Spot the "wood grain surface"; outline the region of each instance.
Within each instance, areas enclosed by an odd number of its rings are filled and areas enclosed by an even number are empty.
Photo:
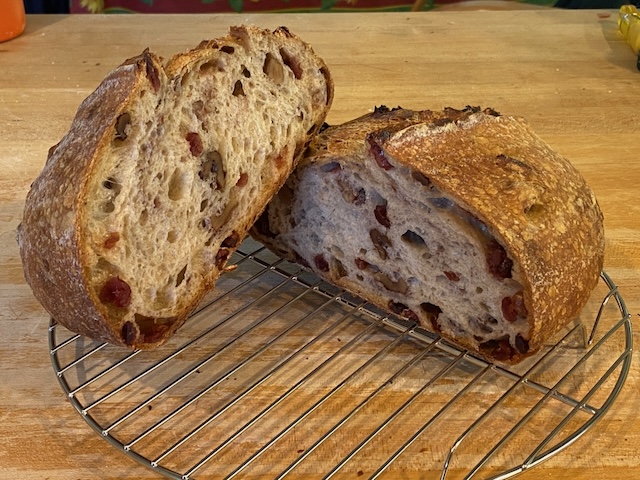
[[[68,127],[79,103],[93,90],[108,71],[147,47],[165,57],[197,45],[201,40],[224,34],[230,24],[249,23],[267,27],[285,25],[313,45],[331,68],[337,89],[329,123],[338,123],[370,111],[377,104],[417,109],[472,105],[490,106],[502,113],[525,117],[545,140],[575,164],[595,192],[604,213],[607,243],[605,269],[618,286],[636,327],[640,310],[640,169],[638,139],[640,128],[640,100],[635,56],[617,33],[616,12],[535,9],[528,11],[477,11],[398,14],[239,15],[111,16],[29,16],[24,35],[0,45],[0,399],[0,479],[152,479],[161,477],[112,448],[84,422],[66,399],[53,373],[47,342],[48,317],[31,294],[23,278],[15,237],[27,189],[43,166],[49,147],[58,142]],[[524,479],[615,479],[640,477],[640,372],[635,358],[624,389],[610,411],[585,435],[566,450],[518,477]],[[384,478],[440,478],[426,447]],[[364,477],[375,469],[363,458],[360,468],[345,473],[341,478]],[[320,478],[311,466],[292,478]],[[430,440],[436,443],[447,434],[446,427]],[[269,478],[269,471],[248,476],[243,478]],[[400,385],[391,391],[403,395]]]

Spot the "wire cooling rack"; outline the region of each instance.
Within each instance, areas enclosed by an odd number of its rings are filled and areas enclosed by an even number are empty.
[[[278,258],[253,240],[246,240],[232,259],[238,267],[220,279],[216,289],[174,338],[155,352],[132,352],[75,335],[53,322],[48,330],[53,368],[68,399],[89,425],[114,447],[166,477],[180,479],[211,478],[355,478],[399,478],[458,478],[507,479],[529,469],[570,446],[610,409],[624,384],[630,367],[632,347],[630,316],[613,281],[605,274],[580,318],[564,330],[537,355],[510,369],[490,364],[401,319],[386,314]]]

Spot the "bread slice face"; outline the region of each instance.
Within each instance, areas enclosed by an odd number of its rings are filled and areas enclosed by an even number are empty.
[[[307,145],[323,123],[333,99],[333,85],[327,66],[307,44],[283,27],[270,31],[248,26],[231,27],[228,37],[202,43],[191,51],[174,56],[165,64],[148,50],[110,72],[94,92],[81,104],[68,132],[59,144],[51,149],[45,167],[28,194],[18,239],[26,278],[35,295],[56,321],[81,335],[133,348],[152,348],[165,342],[187,318],[225,269],[227,261],[267,203],[290,174]]]
[[[594,195],[576,169],[538,137],[522,119],[498,115],[494,110],[467,107],[463,110],[446,109],[442,112],[377,109],[374,113],[324,131],[311,145],[305,158],[252,229],[253,236],[284,257],[302,264],[323,278],[362,297],[378,307],[407,318],[493,362],[513,364],[538,351],[547,339],[578,315],[598,281],[604,258],[603,218]]]

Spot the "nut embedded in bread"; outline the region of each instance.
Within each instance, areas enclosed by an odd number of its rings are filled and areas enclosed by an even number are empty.
[[[604,244],[602,216],[595,197],[575,168],[543,142],[523,120],[469,107],[463,110],[446,109],[442,112],[379,109],[357,120],[326,129],[312,143],[306,156],[256,224],[251,234],[282,256],[306,266],[327,280],[358,294],[379,307],[414,321],[494,362],[514,363],[539,350],[543,342],[578,315],[597,283],[603,262]]]
[[[52,148],[46,165],[29,192],[18,237],[25,275],[35,295],[55,320],[72,330],[93,338],[136,348],[151,348],[165,342],[186,319],[225,268],[226,263],[260,213],[291,172],[308,142],[322,125],[332,100],[333,87],[327,67],[308,45],[283,27],[271,32],[254,27],[232,27],[227,37],[202,43],[189,52],[176,55],[165,64],[148,50],[112,71],[78,109],[69,131],[58,145]]]

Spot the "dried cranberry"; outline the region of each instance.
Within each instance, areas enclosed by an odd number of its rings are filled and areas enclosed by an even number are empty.
[[[358,269],[363,270],[367,269],[368,268],[370,264],[366,261],[358,257],[355,258],[355,263]]]
[[[240,238],[237,232],[233,232],[233,233],[223,240],[222,244],[220,245],[223,247],[233,248],[237,246],[239,242]]]
[[[387,209],[386,205],[377,205],[374,210],[374,214],[377,221],[386,228],[390,228],[390,221],[387,215]]]
[[[239,178],[236,184],[236,186],[241,187],[245,186],[248,182],[248,175],[246,172],[242,172],[244,173],[241,173]]]
[[[127,283],[118,277],[110,277],[100,290],[99,297],[100,301],[104,304],[111,304],[116,307],[120,308],[124,308],[129,306],[131,302],[131,289]]]
[[[486,245],[486,259],[490,273],[495,277],[500,280],[512,277],[512,271],[513,263],[511,259],[509,259],[503,247],[496,241],[493,240]]]
[[[504,317],[508,322],[513,323],[520,318],[526,318],[528,314],[524,301],[522,292],[518,292],[510,297],[503,298],[501,304],[501,309]]]
[[[196,157],[202,155],[204,149],[201,137],[197,132],[188,132],[185,137],[189,144],[191,154]]]
[[[116,245],[120,238],[120,236],[118,232],[113,232],[109,234],[109,235],[105,240],[103,244],[104,248],[107,249],[111,249]]]
[[[443,272],[445,275],[450,281],[457,282],[461,279],[459,277],[455,272],[449,271],[445,271]]]
[[[274,156],[274,163],[276,167],[276,169],[281,169],[285,164],[285,158],[282,153],[278,155]]]
[[[329,270],[329,265],[322,254],[319,254],[314,257],[314,262],[316,266],[320,271],[324,272],[328,272]]]
[[[367,138],[367,140],[370,146],[370,151],[379,167],[385,170],[389,170],[395,167],[390,164],[382,148],[370,134]]]
[[[216,266],[220,271],[223,268],[226,263],[228,259],[230,254],[230,250],[227,248],[222,248],[217,252],[215,260]]]

